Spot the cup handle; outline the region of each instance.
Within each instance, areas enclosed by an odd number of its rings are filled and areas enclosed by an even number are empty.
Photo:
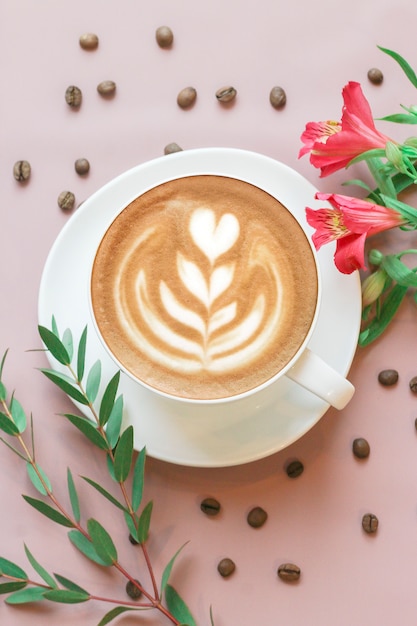
[[[316,354],[307,348],[293,366],[286,372],[286,376],[325,401],[337,409],[343,409],[351,399],[355,391],[354,386],[345,378],[326,363]]]

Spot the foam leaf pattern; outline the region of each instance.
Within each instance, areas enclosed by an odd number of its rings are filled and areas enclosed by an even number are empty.
[[[121,298],[121,317],[125,331],[136,346],[151,361],[186,375],[203,370],[217,372],[232,370],[256,357],[270,341],[271,334],[275,333],[281,309],[281,285],[279,273],[275,265],[274,257],[267,245],[268,233],[249,242],[241,237],[238,217],[228,212],[219,217],[214,210],[203,207],[193,210],[189,218],[184,249],[174,251],[167,264],[156,275],[152,266],[147,267],[145,262],[138,267],[135,277],[133,301]],[[253,302],[245,302],[246,294],[239,294],[240,284],[248,285],[252,275],[265,277],[260,282],[257,278],[252,292]],[[242,266],[237,273],[236,258],[242,259]]]
[[[197,247],[202,251],[212,264],[223,254],[232,248],[238,239],[240,230],[238,219],[232,213],[225,213],[216,225],[216,218],[215,214],[211,209],[205,208],[199,208],[194,211],[191,217],[189,228],[192,238]]]

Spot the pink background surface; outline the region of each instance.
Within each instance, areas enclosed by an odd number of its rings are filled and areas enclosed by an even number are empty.
[[[337,183],[360,173],[361,168],[321,181],[306,159],[298,161],[299,137],[307,121],[340,117],[342,88],[349,79],[361,82],[376,117],[399,111],[399,104],[414,104],[417,94],[395,63],[377,49],[377,44],[396,50],[417,67],[415,42],[416,4],[410,0],[293,2],[213,0],[209,3],[129,0],[107,1],[3,0],[0,7],[2,94],[0,101],[1,274],[0,351],[10,348],[3,379],[34,419],[38,460],[55,482],[56,495],[64,497],[67,465],[75,474],[100,479],[103,459],[58,414],[72,409],[72,404],[36,370],[47,364],[43,353],[27,351],[40,346],[37,330],[37,297],[42,270],[52,243],[70,216],[57,207],[57,196],[64,188],[74,191],[78,204],[119,173],[162,154],[165,144],[175,141],[185,148],[228,146],[261,152],[293,167],[323,191],[338,191]],[[145,494],[155,502],[149,549],[158,576],[182,543],[189,541],[173,572],[172,583],[186,600],[200,626],[208,625],[211,605],[216,626],[260,624],[271,626],[416,624],[417,618],[417,438],[414,422],[417,415],[417,398],[410,393],[407,382],[416,374],[417,314],[413,300],[409,297],[386,336],[371,347],[358,350],[349,377],[358,389],[352,403],[340,413],[330,409],[319,423],[299,441],[271,457],[242,466],[213,469],[183,467],[148,459]],[[66,540],[65,530],[37,514],[22,500],[21,493],[34,494],[22,462],[3,446],[1,453],[0,503],[0,555],[30,569],[24,554],[24,542],[45,567],[77,581],[92,592],[124,598],[124,583],[113,573],[88,564]],[[70,607],[50,604],[12,608],[0,603],[1,625],[97,624],[110,606],[90,603]],[[117,513],[87,486],[78,481],[86,516],[97,515],[119,541],[124,564],[145,583],[144,565],[129,543]],[[276,578],[277,565],[288,560],[299,565],[303,573],[298,584],[288,585]],[[163,23],[172,27],[176,39],[171,50],[162,50],[155,44],[154,30]],[[191,84],[199,91],[195,106],[186,112],[176,107],[177,92]],[[207,519],[199,509],[200,500],[209,494],[218,498],[224,507],[220,517]],[[264,528],[253,530],[246,524],[246,513],[255,505],[264,507],[270,516]],[[234,105],[224,109],[213,96],[217,88],[231,83],[239,93]],[[11,173],[15,160],[29,159],[33,173],[27,185],[18,184]],[[63,97],[70,83],[82,88],[84,99],[80,111],[70,110]],[[415,235],[396,233],[377,242],[394,249],[415,245]],[[379,386],[376,375],[383,368],[396,368],[401,376],[397,385],[389,390]],[[278,112],[269,105],[269,90],[278,83],[287,91],[287,106]],[[351,448],[354,437],[367,437],[372,453],[365,462],[353,458]],[[95,53],[82,51],[77,40],[83,32],[97,32],[101,42]],[[374,512],[381,522],[376,536],[367,536],[360,527],[363,513]],[[99,97],[95,85],[108,78],[117,82],[117,96],[109,102]],[[215,568],[223,556],[233,557],[238,569],[230,579],[221,579]],[[300,478],[291,481],[284,472],[286,464],[297,457],[306,467]],[[90,174],[83,179],[74,172],[74,159],[87,156],[91,164]],[[367,70],[377,66],[385,73],[382,86],[368,83]],[[143,617],[146,624],[169,623],[154,612]],[[128,614],[117,621],[125,626],[133,626],[138,620]],[[412,129],[394,129],[397,139],[412,133]]]

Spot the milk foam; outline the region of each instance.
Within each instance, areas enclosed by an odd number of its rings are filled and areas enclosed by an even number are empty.
[[[255,243],[249,251],[247,263],[241,258],[241,269],[250,269],[254,262],[268,269],[269,283],[266,287],[269,293],[275,293],[273,306],[266,310],[265,297],[261,291],[248,314],[238,323],[237,318],[238,303],[235,299],[220,308],[216,307],[216,300],[232,286],[237,263],[222,263],[220,257],[238,244],[240,228],[238,216],[230,213],[223,214],[217,222],[214,210],[206,208],[196,208],[191,214],[188,227],[191,242],[201,250],[210,262],[209,271],[205,271],[194,261],[177,252],[176,271],[179,278],[177,295],[173,293],[164,280],[159,281],[160,303],[170,319],[197,332],[198,336],[194,340],[174,330],[167,319],[154,308],[148,294],[148,281],[145,268],[138,266],[135,284],[135,302],[126,308],[121,287],[125,273],[125,263],[120,266],[114,295],[118,319],[133,344],[143,353],[158,364],[184,374],[204,370],[218,373],[236,369],[242,361],[252,360],[262,353],[279,327],[281,304],[281,291],[279,268],[264,244]],[[185,306],[178,300],[182,292],[188,292],[203,304],[205,310],[201,313]],[[126,256],[127,262],[147,238],[152,236],[154,230],[150,230],[133,242],[133,248]],[[131,310],[137,314],[132,317]]]
[[[267,194],[249,184],[217,176],[198,176],[172,181],[152,190],[129,205],[106,234],[97,255],[92,281],[93,286],[92,299],[98,325],[119,361],[145,382],[175,395],[212,398],[241,392],[258,384],[278,371],[293,355],[303,340],[314,316],[317,290],[317,279],[313,257],[305,235],[285,208]],[[298,262],[291,261],[295,253]]]

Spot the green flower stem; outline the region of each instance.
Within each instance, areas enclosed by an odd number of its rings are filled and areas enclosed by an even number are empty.
[[[381,173],[381,169],[383,165],[381,159],[374,157],[372,158],[368,158],[366,161],[371,174],[377,184],[379,191],[387,196],[396,198],[397,195],[395,187],[391,177],[390,176],[386,176]]]
[[[410,254],[417,254],[417,249],[407,249],[397,254],[397,258],[399,258],[399,260],[402,256]],[[415,267],[414,269],[411,271],[415,271]]]

